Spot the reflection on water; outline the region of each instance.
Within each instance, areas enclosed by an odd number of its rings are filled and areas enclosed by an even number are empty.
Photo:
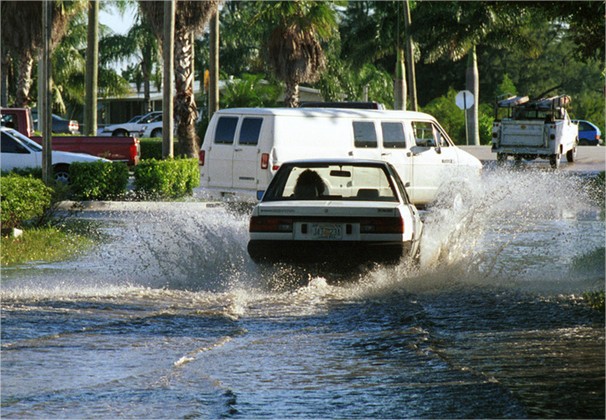
[[[385,418],[436,417],[604,417],[604,316],[584,304],[580,293],[604,286],[604,259],[594,257],[604,245],[604,223],[587,197],[581,179],[550,172],[525,173],[500,171],[487,173],[480,184],[449,194],[427,214],[421,266],[373,267],[347,279],[327,273],[303,273],[295,266],[256,267],[246,255],[247,215],[218,208],[201,210],[195,205],[105,215],[112,240],[77,261],[2,271],[2,417],[320,417]]]

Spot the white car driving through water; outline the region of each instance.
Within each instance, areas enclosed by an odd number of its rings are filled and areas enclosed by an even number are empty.
[[[392,165],[384,161],[341,158],[343,159],[304,160],[283,163],[272,180],[260,203],[254,207],[250,221],[248,252],[254,261],[318,262],[356,264],[369,261],[397,263],[406,255],[417,256],[423,226],[417,208],[410,202],[404,185]]]

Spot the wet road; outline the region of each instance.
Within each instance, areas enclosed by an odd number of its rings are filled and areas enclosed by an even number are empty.
[[[258,267],[246,255],[247,214],[198,203],[152,203],[110,204],[102,211],[85,214],[103,220],[107,241],[73,261],[54,264],[39,263],[2,271],[2,307],[1,414],[3,418],[295,418],[604,418],[604,314],[591,309],[582,298],[583,292],[604,288],[604,220],[584,188],[587,179],[543,171],[489,170],[462,202],[432,208],[427,215],[420,266],[377,267],[345,277],[288,266]]]

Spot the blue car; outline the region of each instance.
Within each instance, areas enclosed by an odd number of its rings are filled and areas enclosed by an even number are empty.
[[[601,132],[599,128],[594,124],[588,121],[584,120],[574,120],[572,121],[578,124],[579,140],[579,145],[591,145],[596,146],[601,144]]]

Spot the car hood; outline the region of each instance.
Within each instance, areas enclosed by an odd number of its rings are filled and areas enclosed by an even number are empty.
[[[91,162],[100,161],[111,162],[110,160],[87,154],[58,151],[52,151],[52,158],[53,164],[61,163],[84,162]]]

